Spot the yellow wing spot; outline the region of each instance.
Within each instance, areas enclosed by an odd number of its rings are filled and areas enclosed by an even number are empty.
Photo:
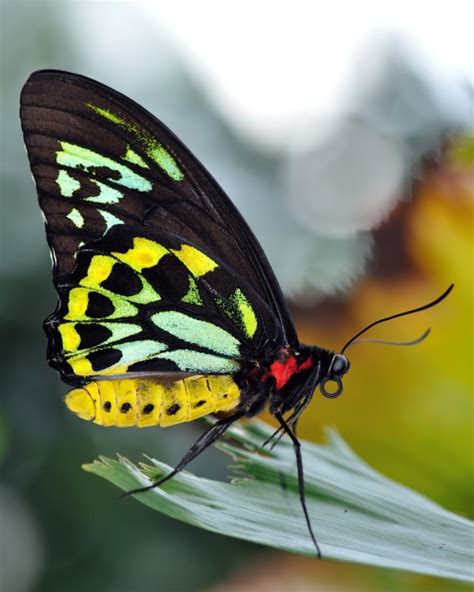
[[[196,278],[202,276],[218,267],[218,264],[206,255],[197,249],[189,245],[183,244],[179,250],[172,249],[172,251],[175,255],[187,268]]]
[[[255,314],[252,308],[248,304],[244,304],[239,307],[241,312],[244,325],[246,333],[251,338],[255,333],[257,329],[257,319]]]
[[[75,328],[75,324],[71,323],[63,323],[58,326],[58,330],[61,335],[63,347],[64,350],[70,352],[74,352],[78,350],[80,343],[80,337]]]
[[[125,253],[114,252],[111,254],[121,261],[127,264],[135,270],[140,272],[145,268],[149,268],[155,266],[163,256],[169,253],[168,249],[167,249],[160,244],[148,239],[141,237],[135,237],[133,241],[133,247]]]
[[[244,325],[247,336],[252,337],[255,333],[257,329],[257,318],[253,308],[248,301],[240,289],[236,289],[234,296],[241,315],[242,321]]]
[[[86,357],[80,357],[82,358],[70,359],[69,358],[68,362],[76,376],[86,376],[93,375],[94,371],[90,362]]]
[[[125,160],[133,164],[135,164],[144,168],[149,168],[148,164],[132,149],[128,145],[127,150],[125,156],[121,157]]]
[[[92,257],[89,266],[87,276],[79,282],[82,286],[93,287],[97,287],[110,276],[115,261],[112,257],[103,255],[96,255]]]
[[[88,303],[88,290],[81,288],[74,288],[69,292],[68,305],[68,313],[63,317],[67,320],[76,320],[80,319],[84,317],[87,309]]]
[[[128,370],[128,365],[126,364],[116,364],[114,365],[104,369],[99,372],[95,373],[100,375],[103,376],[116,376],[124,374],[126,374]]]

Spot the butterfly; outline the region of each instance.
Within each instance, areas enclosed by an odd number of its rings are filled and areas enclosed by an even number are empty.
[[[53,280],[58,296],[57,309],[45,320],[49,363],[72,388],[65,398],[68,408],[82,418],[104,426],[169,426],[214,413],[218,418],[191,447],[171,473],[157,482],[128,493],[138,493],[163,484],[224,434],[235,421],[268,409],[280,426],[272,438],[275,443],[285,433],[294,444],[301,504],[309,533],[317,551],[321,555],[305,504],[303,462],[296,430],[297,420],[310,402],[317,386],[327,398],[341,395],[343,378],[350,366],[344,351],[370,326],[406,313],[398,313],[369,325],[350,340],[339,353],[299,341],[281,289],[262,248],[240,213],[209,173],[166,126],[134,101],[102,84],[77,74],[45,69],[31,74],[21,93],[21,125],[44,219],[53,265]],[[446,296],[450,289],[438,299],[409,313],[432,306]]]

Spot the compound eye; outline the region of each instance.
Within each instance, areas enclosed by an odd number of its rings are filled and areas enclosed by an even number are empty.
[[[333,359],[330,370],[331,375],[340,375],[346,373],[349,368],[349,362],[345,356],[340,354],[336,354]]]

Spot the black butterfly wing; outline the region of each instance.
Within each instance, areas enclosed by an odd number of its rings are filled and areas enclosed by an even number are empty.
[[[98,376],[167,372],[234,373],[242,361],[258,358],[268,341],[281,346],[298,343],[279,287],[262,250],[244,220],[213,179],[163,124],[125,96],[83,77],[51,70],[33,73],[23,90],[21,100],[21,120],[30,161],[46,223],[47,235],[54,262],[53,275],[59,298],[58,308],[44,323],[49,337],[49,361],[69,383],[83,381]]]
[[[87,78],[66,72],[47,70],[34,73],[24,86],[21,97],[21,119],[30,162],[37,186],[41,206],[46,218],[48,239],[55,261],[55,278],[71,273],[76,265],[75,257],[79,246],[104,236],[111,227],[119,223],[148,226],[182,238],[206,252],[215,254],[240,276],[275,316],[282,331],[282,344],[297,345],[297,338],[281,290],[261,246],[238,211],[213,178],[182,143],[166,126],[140,106],[120,93]]]

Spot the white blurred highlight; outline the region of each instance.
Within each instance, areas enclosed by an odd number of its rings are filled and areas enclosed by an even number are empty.
[[[81,52],[91,76],[96,76],[136,99],[171,126],[217,179],[246,218],[266,252],[286,295],[302,298],[344,291],[363,274],[371,252],[371,231],[386,219],[406,190],[417,162],[427,152],[435,152],[443,135],[472,125],[473,56],[470,50],[471,7],[467,2],[451,2],[449,8],[418,2],[400,2],[391,5],[362,1],[352,5],[346,2],[315,3],[299,0],[289,3],[200,1],[196,3],[179,1],[124,4],[113,14],[106,5],[98,5],[92,15],[81,2],[74,4],[74,20],[100,41],[91,48],[82,42],[82,28],[77,28],[77,51]],[[117,52],[115,39],[126,39],[129,52]],[[100,10],[109,25],[104,32]],[[235,135],[229,134],[223,120]]]
[[[197,77],[201,79],[208,94],[226,116],[241,132],[270,149],[281,148],[305,130],[307,125],[326,117],[333,117],[351,107],[350,83],[364,73],[356,59],[360,46],[382,36],[401,36],[411,45],[411,59],[428,78],[440,81],[445,90],[459,84],[474,84],[474,60],[471,43],[474,9],[468,0],[453,0],[448,6],[420,1],[384,3],[362,0],[353,4],[341,1],[325,3],[294,0],[290,3],[246,0],[222,3],[215,0],[202,0],[198,3],[176,0],[148,4],[149,15],[170,32]],[[467,104],[458,104],[462,116],[466,116]]]
[[[397,202],[401,191],[405,165],[401,144],[397,139],[389,138],[355,121],[342,121],[334,124],[328,129],[326,137],[322,135],[305,149],[302,145],[289,157],[288,168],[289,196],[292,210],[301,222],[320,236],[333,237],[351,237],[361,231],[369,231],[380,224]]]

